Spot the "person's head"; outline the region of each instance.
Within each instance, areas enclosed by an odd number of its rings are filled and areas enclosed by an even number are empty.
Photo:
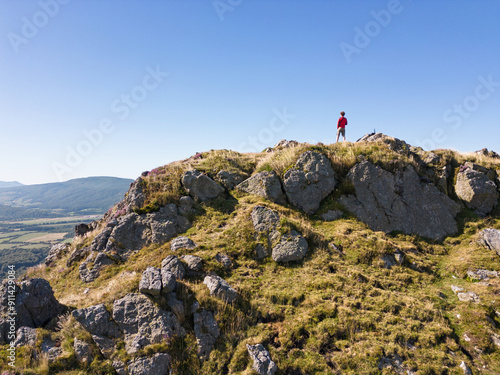
[[[341,116],[345,116],[345,112],[343,111],[341,111],[340,114]]]

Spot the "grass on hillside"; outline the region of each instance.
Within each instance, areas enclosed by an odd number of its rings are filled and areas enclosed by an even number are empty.
[[[238,290],[240,297],[235,304],[227,304],[209,295],[201,277],[187,277],[179,286],[178,295],[189,307],[194,300],[215,313],[221,333],[209,360],[201,364],[196,355],[196,341],[191,321],[184,322],[188,336],[145,348],[142,354],[165,350],[172,354],[173,374],[253,374],[245,344],[262,343],[269,351],[281,374],[391,374],[392,370],[380,367],[382,359],[398,356],[404,360],[404,368],[422,374],[463,374],[460,364],[463,360],[475,373],[500,374],[500,350],[491,340],[492,335],[500,333],[500,279],[491,279],[484,283],[468,279],[466,271],[477,269],[500,270],[499,256],[477,243],[477,232],[488,227],[500,229],[499,208],[487,219],[468,214],[460,217],[461,232],[439,243],[408,235],[376,232],[349,215],[333,222],[324,222],[317,216],[310,217],[288,206],[280,206],[255,196],[233,191],[234,196],[196,205],[201,214],[193,217],[191,229],[185,234],[199,245],[195,250],[172,252],[169,244],[149,246],[136,253],[125,263],[107,267],[96,281],[86,284],[79,279],[78,263],[68,268],[64,257],[52,267],[39,266],[29,272],[29,277],[43,277],[50,282],[58,299],[73,309],[104,303],[111,312],[113,301],[131,292],[137,292],[141,273],[149,266],[159,267],[165,256],[191,254],[200,256],[204,263],[203,273],[217,273]],[[197,168],[213,176],[221,170],[235,169],[248,174],[271,168],[281,175],[294,164],[297,156],[306,149],[313,149],[328,155],[340,179],[360,159],[365,158],[389,170],[395,170],[407,164],[418,166],[416,160],[391,151],[383,144],[339,144],[324,146],[302,146],[270,153],[243,155],[226,151],[212,151],[199,158],[167,165],[145,178],[149,201],[174,202],[185,193],[180,184],[180,177],[185,169]],[[304,261],[280,266],[269,258],[255,260],[254,249],[257,242],[249,214],[255,205],[263,205],[278,211],[286,228],[295,228],[305,236],[309,245],[309,251]],[[64,317],[55,332],[41,332],[60,340],[65,350],[65,358],[52,366],[42,360],[21,361],[18,366],[26,372],[80,374],[72,350],[71,339],[76,336],[91,343],[87,333],[70,318]],[[450,286],[456,285],[480,295],[481,303],[460,302]],[[406,254],[402,265],[386,269],[380,257],[398,252]],[[98,356],[86,373],[105,374],[111,362]],[[219,252],[229,255],[235,264],[232,270],[226,270],[214,258]],[[334,194],[322,203],[321,211],[339,208]],[[468,157],[454,153],[445,153],[459,165]],[[498,170],[498,162],[493,167]]]

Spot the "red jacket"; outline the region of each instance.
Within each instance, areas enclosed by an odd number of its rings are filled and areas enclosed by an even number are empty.
[[[340,117],[338,121],[337,128],[345,128],[345,127],[347,124],[348,123],[346,118],[344,117]]]

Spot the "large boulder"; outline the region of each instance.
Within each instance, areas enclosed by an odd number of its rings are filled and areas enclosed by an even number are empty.
[[[228,303],[231,303],[237,300],[238,295],[237,291],[228,284],[225,280],[218,276],[214,275],[209,275],[205,277],[203,284],[204,283],[209,290],[211,295],[216,297]]]
[[[217,197],[224,192],[224,188],[218,184],[212,179],[198,170],[194,169],[184,173],[182,177],[182,183],[183,185],[192,197],[201,201],[207,201],[213,199]]]
[[[67,252],[67,250],[72,246],[68,243],[61,243],[53,246],[51,248],[44,262],[47,266],[51,264],[61,257],[61,256]]]
[[[162,275],[165,272],[169,272],[174,275],[176,279],[183,279],[183,278],[185,274],[185,269],[182,263],[177,257],[173,255],[170,255],[163,259],[161,266],[162,271]]]
[[[16,311],[18,315],[18,326],[24,326],[34,328],[42,327],[49,323],[50,321],[66,311],[66,307],[58,302],[48,281],[40,278],[31,279],[23,282],[19,285],[19,291],[16,297]]]
[[[312,214],[319,208],[320,202],[333,191],[336,185],[335,173],[330,162],[326,156],[320,153],[313,151],[307,151],[299,156],[294,167],[289,169],[284,176],[283,183],[285,191],[289,201],[294,205],[308,214]]]
[[[380,142],[385,144],[392,150],[399,153],[408,153],[412,147],[402,140],[386,135],[382,133],[373,133],[369,134],[366,134],[356,142]]]
[[[111,316],[103,304],[99,304],[85,308],[77,309],[72,312],[73,317],[92,335],[103,336],[110,338],[118,338],[121,334],[118,326],[111,320]]]
[[[162,277],[161,270],[157,268],[153,267],[147,267],[143,273],[139,285],[139,290],[141,293],[148,294],[154,296],[159,296],[162,290]]]
[[[490,228],[482,230],[479,234],[480,240],[478,241],[491,250],[495,251],[500,257],[500,230]]]
[[[251,213],[251,217],[254,228],[257,232],[263,232],[268,234],[276,229],[280,223],[280,219],[279,214],[275,211],[263,206],[255,206]]]
[[[472,168],[467,168],[458,173],[455,187],[455,191],[458,197],[471,209],[476,211],[480,215],[485,215],[491,212],[498,202],[498,198],[499,196],[496,184],[489,179],[487,175]]]
[[[308,245],[306,239],[297,232],[292,230],[290,233],[282,236],[278,244],[272,248],[272,256],[273,260],[279,263],[283,263],[302,260],[306,256],[308,249]]]
[[[170,367],[171,369],[171,359],[169,355],[165,353],[156,353],[150,357],[145,356],[134,358],[128,365],[128,375],[171,375]]]
[[[200,313],[194,313],[194,330],[197,341],[198,347],[198,354],[201,360],[207,360],[214,346],[216,341],[219,336],[219,330],[218,325],[216,321],[212,312],[203,309]]]
[[[459,205],[437,189],[433,184],[421,182],[419,177],[411,165],[404,170],[393,174],[367,161],[363,161],[352,168],[349,172],[347,178],[354,185],[355,195],[342,196],[339,201],[348,210],[372,229],[386,232],[400,231],[406,234],[416,234],[427,238],[440,240],[449,235],[455,234],[458,230],[455,218],[460,209]]]
[[[229,172],[224,170],[222,170],[218,172],[216,176],[216,180],[220,182],[227,190],[233,190],[235,187],[246,179],[246,176],[245,176],[240,173],[233,172]]]
[[[273,375],[278,369],[278,368],[274,361],[273,362],[269,353],[262,344],[252,345],[247,345],[247,349],[249,354],[253,361],[253,364],[252,368],[260,375]]]
[[[149,345],[172,339],[175,336],[181,337],[185,335],[185,332],[177,318],[172,312],[167,312],[157,307],[145,296],[141,294],[127,294],[126,296],[114,302],[113,309],[113,317],[123,333],[124,337],[126,351],[131,354]]]
[[[271,201],[279,204],[283,204],[286,202],[286,198],[282,188],[281,182],[276,172],[272,171],[271,172],[265,171],[257,173],[236,186],[236,189],[255,195],[263,197]]]
[[[179,236],[171,241],[170,247],[172,251],[176,251],[182,249],[192,250],[196,248],[197,246],[192,240],[187,237],[183,236]]]
[[[119,217],[108,222],[106,227],[94,237],[89,250],[90,254],[86,260],[81,264],[79,269],[81,279],[86,282],[91,282],[99,276],[101,268],[117,261],[125,261],[135,252],[146,246],[153,244],[162,244],[169,241],[178,234],[187,230],[191,224],[185,217],[180,214],[175,204],[168,204],[156,212],[140,215],[136,213],[130,213]]]
[[[140,177],[132,183],[125,197],[124,204],[125,202],[125,209],[127,213],[131,213],[138,209],[142,208],[146,200],[146,195],[145,197],[144,189],[145,183],[142,177]]]

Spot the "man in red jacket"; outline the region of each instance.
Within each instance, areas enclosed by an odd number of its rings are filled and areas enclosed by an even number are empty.
[[[341,117],[339,119],[337,125],[337,137],[336,142],[340,141],[339,140],[340,135],[342,134],[344,142],[345,140],[346,142],[345,131],[345,127],[347,124],[348,123],[346,118],[343,116],[345,116],[345,112],[343,111],[341,112],[340,113]]]

